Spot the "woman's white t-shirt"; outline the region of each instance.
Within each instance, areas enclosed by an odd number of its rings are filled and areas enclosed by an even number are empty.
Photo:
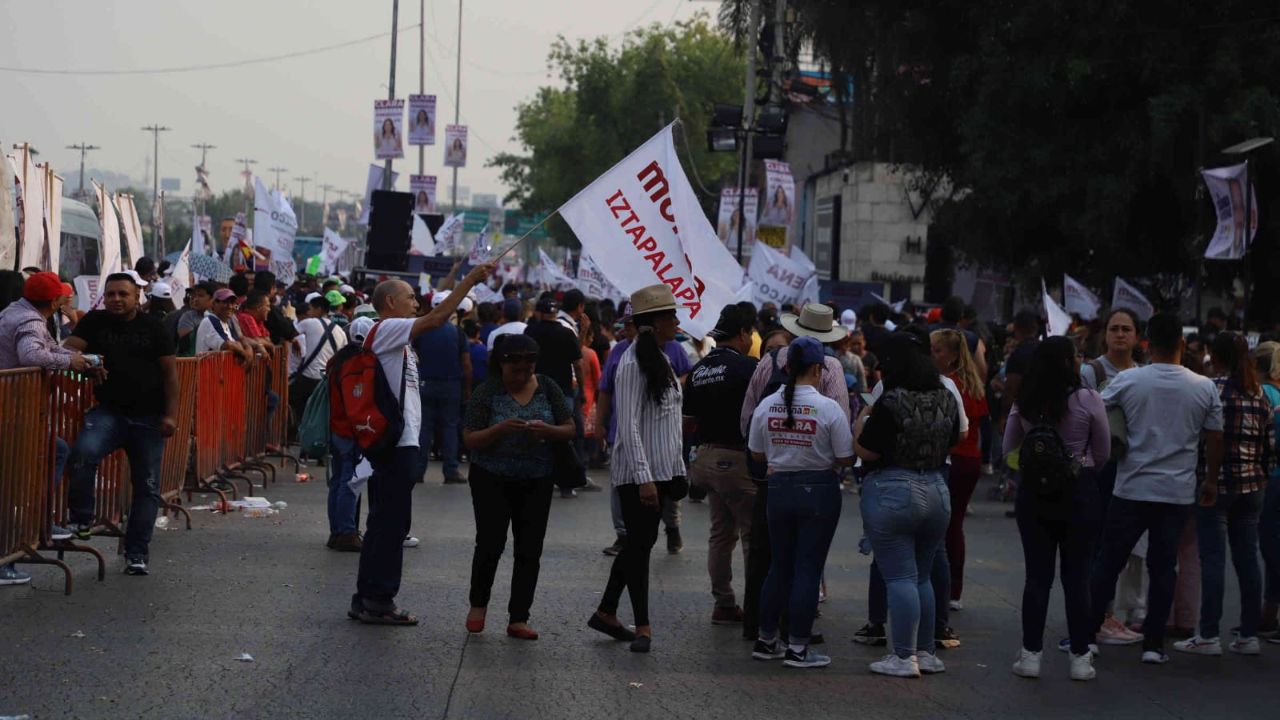
[[[787,407],[784,401],[785,386],[763,399],[753,413],[747,445],[752,452],[765,454],[771,472],[788,472],[826,470],[834,467],[838,458],[850,458],[854,455],[852,434],[847,416],[836,402],[822,395],[813,386],[796,386],[792,406],[793,426],[786,427]]]

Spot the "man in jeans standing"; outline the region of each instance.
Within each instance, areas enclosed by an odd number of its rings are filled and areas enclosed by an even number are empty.
[[[419,336],[448,322],[468,291],[492,272],[493,264],[482,264],[473,269],[455,290],[429,313],[417,317],[418,297],[413,287],[401,280],[387,280],[377,285],[372,296],[372,304],[382,319],[375,325],[366,341],[378,359],[387,382],[399,400],[404,428],[394,449],[369,458],[374,471],[368,482],[370,510],[362,543],[356,593],[352,596],[348,617],[370,624],[393,625],[417,625],[417,618],[396,607],[395,598],[400,588],[404,544],[411,522],[412,492],[416,479],[413,474],[417,463],[422,414],[421,399],[415,389],[418,383],[418,364],[410,345]]]
[[[124,543],[127,575],[148,575],[149,546],[160,500],[157,488],[164,443],[176,430],[179,390],[174,342],[159,320],[139,311],[140,289],[148,284],[132,270],[107,276],[103,292],[105,309],[93,311],[82,318],[64,345],[74,351],[101,355],[106,378],[94,387],[97,405],[85,415],[84,425],[70,453],[70,483],[68,503],[76,537],[86,541],[92,533],[95,507],[94,484],[99,462],[114,451],[123,448],[129,460],[132,485],[132,500]]]
[[[459,472],[459,430],[462,407],[469,399],[472,372],[466,338],[455,323],[446,322],[441,326],[428,331],[414,339],[413,348],[422,363],[418,388],[423,412],[419,443],[419,454],[414,473],[415,482],[423,482],[433,444],[437,441],[442,463],[444,484],[466,484],[467,480]],[[433,307],[437,307],[453,293],[441,291],[432,297]]]
[[[1150,579],[1143,643],[1142,663],[1163,664],[1170,658],[1163,652],[1165,629],[1173,599],[1178,541],[1196,499],[1196,474],[1199,440],[1205,439],[1206,483],[1217,484],[1223,455],[1223,408],[1214,382],[1180,366],[1185,343],[1178,318],[1164,313],[1153,316],[1147,325],[1151,364],[1119,373],[1101,395],[1108,408],[1122,409],[1127,429],[1128,450],[1119,462],[1113,496],[1108,506],[1100,553],[1093,571],[1091,590],[1093,621],[1099,629],[1115,592],[1116,582],[1141,534],[1148,533],[1147,567]]]
[[[746,463],[746,442],[740,428],[740,405],[758,363],[744,354],[750,349],[752,322],[736,305],[727,305],[710,335],[717,343],[715,348],[692,368],[686,379],[683,411],[687,426],[692,422],[698,451],[689,469],[690,480],[706,489],[710,516],[708,567],[715,604],[711,619],[714,624],[737,624],[743,622],[743,609],[738,606],[732,585],[732,557],[735,546],[741,538],[745,569],[750,551],[749,540],[757,488],[749,474]]]

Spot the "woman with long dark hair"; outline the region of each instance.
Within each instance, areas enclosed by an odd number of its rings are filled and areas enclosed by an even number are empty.
[[[960,438],[960,407],[952,393],[944,387],[920,336],[900,331],[884,341],[883,391],[856,437],[855,450],[871,470],[863,484],[861,507],[864,529],[886,583],[893,652],[870,666],[871,672],[900,677],[912,677],[946,671],[944,665],[935,655],[935,600],[930,575],[936,553],[943,542],[951,510],[944,468],[950,450]]]
[[[675,339],[677,323],[675,298],[667,285],[652,285],[634,292],[631,299],[635,338],[620,358],[615,378],[613,404],[617,419],[617,434],[611,465],[611,481],[619,497],[627,538],[615,560],[600,604],[587,625],[618,640],[630,640],[632,652],[649,652],[652,638],[648,609],[649,556],[657,538],[663,500],[680,500],[688,490],[682,451],[682,391],[662,346]],[[628,590],[635,618],[635,632],[622,625],[617,617],[617,608],[623,589]]]
[[[771,562],[760,596],[759,633],[752,656],[762,660],[785,658],[786,666],[803,668],[828,666],[831,659],[809,646],[824,564],[839,520],[842,500],[836,466],[853,464],[853,448],[848,418],[837,403],[819,392],[826,354],[821,343],[813,337],[799,337],[790,344],[787,359],[787,379],[782,387],[760,401],[751,418],[748,446],[756,461],[768,463],[768,519]],[[784,643],[776,635],[784,606],[789,614],[788,640]]]
[[[1240,588],[1241,616],[1237,636],[1228,647],[1233,653],[1252,655],[1260,654],[1258,628],[1261,616],[1262,581],[1258,561],[1258,527],[1268,475],[1276,464],[1273,411],[1261,387],[1246,339],[1237,333],[1220,332],[1210,346],[1211,363],[1223,408],[1223,432],[1224,454],[1217,484],[1208,483],[1201,472],[1196,520],[1201,570],[1201,601],[1198,633],[1189,639],[1173,643],[1176,650],[1200,655],[1222,655],[1219,631],[1224,591],[1226,550],[1229,545]]]
[[[1090,626],[1089,580],[1101,519],[1097,469],[1106,463],[1110,453],[1110,436],[1105,407],[1098,392],[1081,386],[1078,354],[1072,341],[1064,337],[1050,337],[1036,348],[1018,397],[1011,410],[1002,442],[1005,455],[1021,447],[1021,460],[1026,461],[1031,452],[1022,439],[1033,431],[1042,448],[1051,427],[1068,455],[1071,481],[1054,496],[1040,489],[1026,477],[1019,485],[1014,507],[1024,552],[1025,576],[1022,603],[1022,648],[1012,671],[1021,677],[1036,678],[1040,675],[1044,629],[1056,558],[1061,554],[1061,575],[1070,639],[1070,677],[1075,681],[1095,678],[1090,647],[1094,628]]]

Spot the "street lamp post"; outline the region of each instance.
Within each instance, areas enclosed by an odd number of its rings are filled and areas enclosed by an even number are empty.
[[[153,133],[153,197],[152,216],[153,238],[157,258],[163,255],[163,248],[160,244],[164,234],[164,228],[156,226],[158,221],[162,226],[164,221],[160,205],[158,163],[158,138],[160,132],[171,131],[169,127],[154,124],[149,126],[145,126],[140,129]]]

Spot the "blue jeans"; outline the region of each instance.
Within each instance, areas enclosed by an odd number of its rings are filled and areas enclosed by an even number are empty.
[[[422,417],[419,439],[419,452],[413,478],[415,482],[423,480],[434,441],[438,435],[444,478],[458,476],[459,460],[459,427],[461,416],[461,380],[427,380],[420,382]]]
[[[1137,541],[1145,531],[1148,535],[1146,562],[1149,578],[1148,611],[1143,628],[1143,649],[1147,651],[1162,651],[1166,625],[1172,605],[1177,574],[1176,569],[1177,547],[1192,506],[1146,501],[1133,501],[1113,495],[1107,506],[1100,549],[1091,574],[1090,591],[1091,605],[1090,628],[1096,632],[1102,625],[1106,610],[1115,596],[1116,584]]]
[[[933,652],[936,605],[931,579],[935,558],[944,540],[951,513],[950,494],[945,482],[943,469],[919,471],[891,467],[869,474],[863,485],[861,508],[865,533],[871,542],[877,564],[886,581],[891,635],[895,654],[904,658],[915,655],[918,651]]]
[[[1218,637],[1223,601],[1225,581],[1226,547],[1230,545],[1232,561],[1239,581],[1241,602],[1240,638],[1256,637],[1261,613],[1262,582],[1258,561],[1258,521],[1263,505],[1263,491],[1248,493],[1220,493],[1213,507],[1196,506],[1197,534],[1201,567],[1201,605],[1198,635],[1207,638]]]
[[[129,461],[132,486],[132,500],[124,543],[126,556],[146,558],[160,502],[158,483],[165,440],[159,433],[160,416],[128,417],[100,404],[86,414],[82,430],[71,450],[69,461],[71,479],[68,500],[72,522],[92,524],[95,514],[94,488],[99,462],[118,449],[123,448]]]
[[[949,623],[949,604],[937,600],[950,598],[950,565],[945,543],[937,549],[930,573],[930,579],[935,601],[935,630],[939,627],[946,627]],[[877,563],[873,558],[871,567],[868,591],[868,622],[884,625],[888,620],[888,607],[887,586]]]
[[[418,455],[418,447],[398,447],[375,459],[370,458],[374,473],[368,481],[369,509],[360,558],[357,582],[357,597],[367,609],[383,611],[394,607],[394,599],[400,588],[402,574],[403,544],[411,526],[412,490],[416,480],[410,475]]]
[[[357,503],[358,495],[352,491],[348,483],[354,476],[355,470],[361,459],[359,448],[353,439],[345,438],[331,433],[331,461],[328,490],[328,517],[331,535],[348,535],[357,532],[358,521],[357,514]]]
[[[820,581],[828,552],[838,523],[842,504],[842,495],[836,473],[828,471],[782,472],[770,474],[767,511],[771,557],[770,568],[761,591],[759,626],[760,638],[771,639],[776,636],[784,604],[788,614],[789,643],[799,645],[808,645],[817,608]]]
[[[1273,475],[1267,483],[1258,527],[1259,537],[1259,547],[1264,562],[1265,585],[1263,598],[1269,603],[1280,604],[1280,477]]]

